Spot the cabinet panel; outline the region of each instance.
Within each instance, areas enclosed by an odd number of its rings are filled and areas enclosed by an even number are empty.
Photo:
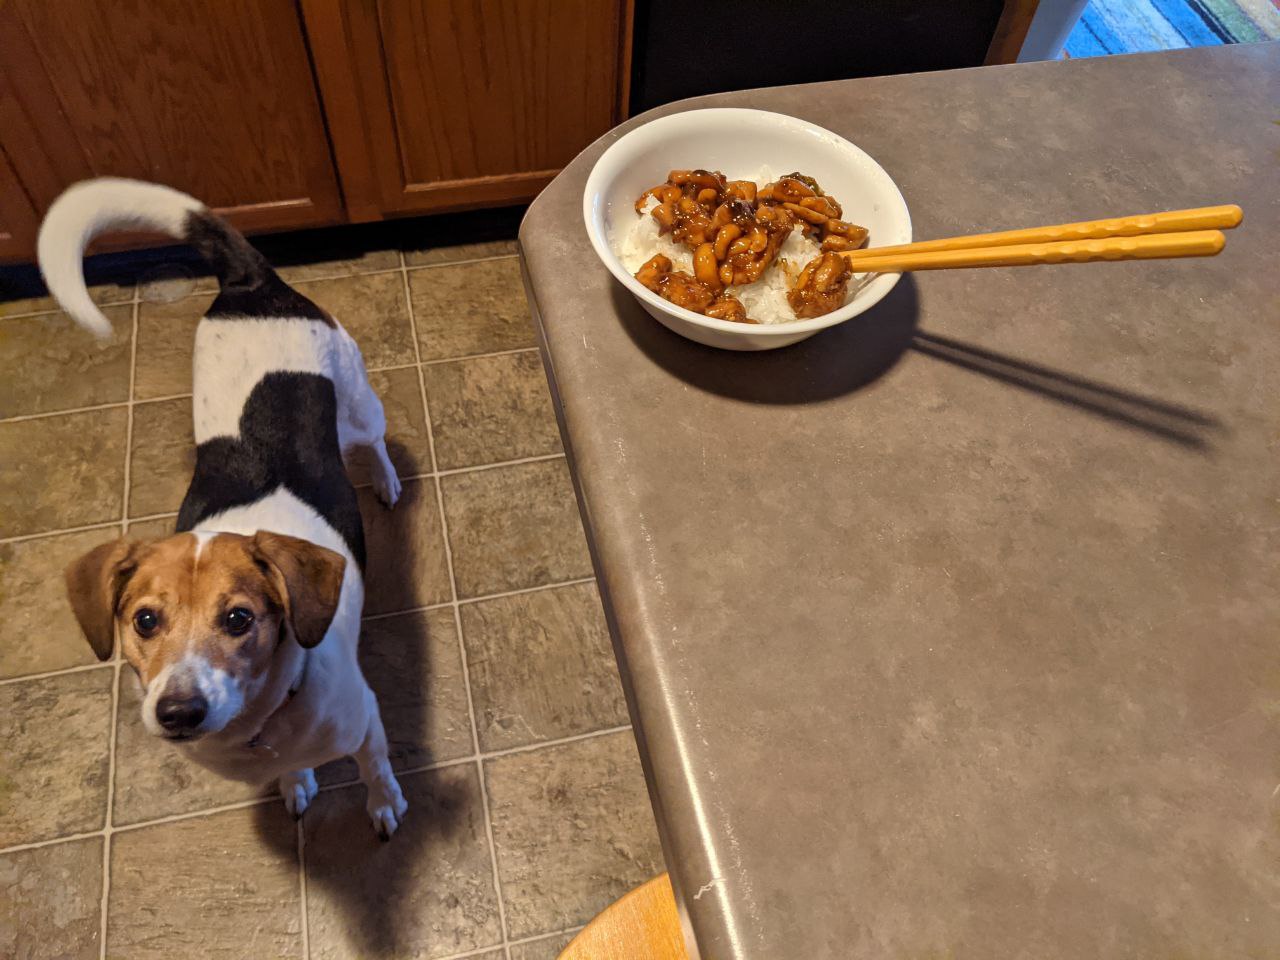
[[[9,0],[0,7],[0,142],[38,208],[44,209],[68,182],[91,175],[120,175],[164,182],[189,192],[224,213],[242,229],[283,228],[341,220],[340,200],[298,10],[285,0]]]
[[[7,157],[0,150],[0,258],[11,259],[23,258],[34,248],[38,224],[36,211],[16,177]]]
[[[579,151],[619,120],[626,61],[623,42],[630,18],[630,3],[618,0],[302,0],[348,206],[356,216],[453,208],[529,198]]]

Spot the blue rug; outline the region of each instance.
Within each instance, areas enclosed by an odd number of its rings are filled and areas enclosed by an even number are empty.
[[[1081,19],[1069,37],[1064,52],[1067,57],[1083,57],[1267,40],[1280,38],[1280,0],[1090,0]]]

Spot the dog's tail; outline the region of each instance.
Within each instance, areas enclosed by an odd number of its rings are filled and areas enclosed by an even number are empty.
[[[274,274],[270,266],[245,238],[195,198],[166,186],[121,178],[100,178],[76,183],[58,197],[45,215],[38,237],[38,262],[46,284],[57,302],[78,324],[102,338],[110,337],[113,328],[89,295],[83,272],[84,249],[96,235],[109,230],[138,230],[157,231],[190,243],[213,268],[222,288],[254,288]]]

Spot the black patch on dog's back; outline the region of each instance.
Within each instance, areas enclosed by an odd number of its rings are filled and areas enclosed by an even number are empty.
[[[185,238],[210,265],[219,281],[220,292],[205,314],[209,319],[257,317],[286,318],[321,322],[332,327],[333,319],[309,299],[288,286],[265,259],[241,234],[220,218],[206,210],[188,214],[185,226]]]
[[[282,486],[318,512],[343,537],[362,570],[366,559],[362,523],[355,492],[343,465],[337,433],[336,393],[332,380],[314,373],[274,372],[266,374],[250,393],[239,419],[239,438],[216,437],[198,445],[194,475],[178,516],[177,532],[191,531],[210,517],[228,509],[254,503]]]

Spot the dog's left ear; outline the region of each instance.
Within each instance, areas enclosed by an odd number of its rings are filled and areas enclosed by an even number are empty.
[[[283,599],[287,621],[299,645],[305,648],[314,647],[322,641],[336,612],[342,589],[346,560],[342,555],[302,539],[261,530],[253,536],[251,550],[255,560],[273,581]]]
[[[99,660],[104,661],[110,657],[114,646],[116,608],[125,585],[136,568],[133,556],[139,543],[122,538],[102,544],[65,567],[64,578],[68,600],[87,640]]]

